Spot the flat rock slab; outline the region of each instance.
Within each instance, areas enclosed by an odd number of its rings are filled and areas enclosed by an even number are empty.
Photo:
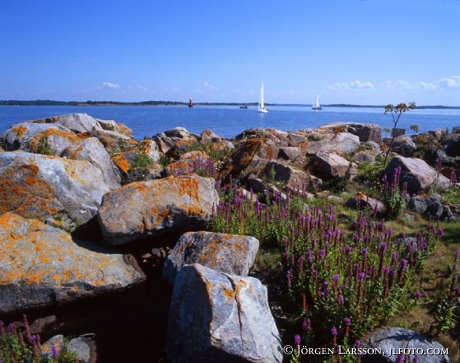
[[[260,281],[251,277],[243,277],[222,273],[198,264],[184,266],[178,275],[174,287],[168,322],[168,334],[166,352],[173,363],[200,362],[212,363],[219,362],[233,363],[252,362],[262,362],[267,363],[282,362],[283,357],[280,337],[268,304],[266,287],[262,285]]]
[[[114,246],[180,229],[195,229],[201,227],[211,219],[213,207],[218,204],[219,198],[215,186],[215,179],[205,178],[194,175],[189,176],[169,177],[162,179],[143,182],[136,182],[126,185],[118,190],[106,194],[102,200],[102,204],[98,212],[98,217],[104,236],[104,244]]]
[[[124,288],[141,280],[145,277],[132,266],[126,262],[123,255],[111,253],[102,248],[89,243],[76,240],[69,234],[60,229],[55,228],[33,219],[25,219],[12,213],[4,213],[0,218],[0,314],[15,312],[22,312],[25,308],[40,307],[56,303],[71,301],[101,293],[113,291]]]
[[[164,263],[163,271],[163,275],[172,286],[177,275],[184,265],[197,263],[214,269],[218,271],[235,275],[247,276],[254,263],[259,245],[259,241],[255,238],[251,236],[247,236],[226,234],[222,234],[200,231],[202,232],[190,232],[183,234],[175,247]]]

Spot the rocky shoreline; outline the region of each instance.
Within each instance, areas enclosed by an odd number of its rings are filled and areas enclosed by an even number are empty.
[[[12,126],[0,135],[0,319],[16,321],[23,312],[36,321],[34,332],[49,336],[51,331],[73,336],[93,332],[98,337],[91,343],[91,335],[86,336],[92,355],[82,361],[136,361],[181,362],[207,361],[244,362],[283,362],[283,341],[270,308],[267,289],[260,280],[250,275],[259,247],[259,241],[255,237],[206,232],[205,227],[214,217],[222,190],[238,187],[238,193],[256,202],[256,193],[277,193],[283,199],[288,191],[317,189],[331,180],[353,180],[360,163],[372,164],[388,149],[389,141],[382,138],[381,126],[355,123],[334,123],[317,128],[288,132],[272,129],[250,129],[232,139],[225,139],[207,130],[196,136],[180,126],[140,141],[133,140],[130,128],[112,121],[98,120],[86,114],[74,114],[23,122]],[[398,137],[391,145],[392,159],[385,171],[391,181],[397,168],[402,168],[401,183],[406,183],[410,198],[407,209],[431,219],[456,222],[460,217],[460,205],[445,205],[440,194],[425,194],[435,185],[437,191],[447,190],[453,183],[432,166],[439,157],[451,168],[460,168],[460,134],[446,135],[445,130],[434,130],[424,134]],[[353,199],[338,201],[353,208],[383,209],[381,201],[358,194]],[[116,349],[110,355],[110,331],[117,331],[117,315],[122,310],[125,347]],[[213,162],[210,154],[221,154],[221,162]],[[54,311],[63,311],[62,316],[51,318]],[[328,198],[340,198],[329,192]]]

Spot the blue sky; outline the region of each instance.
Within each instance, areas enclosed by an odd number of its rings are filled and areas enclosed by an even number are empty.
[[[261,82],[265,82],[265,101],[269,103],[292,103],[311,104],[319,93],[320,103],[383,104],[415,101],[419,105],[460,105],[460,0],[208,0],[187,1],[177,0],[45,0],[0,0],[0,99],[29,99],[139,101],[154,100],[187,101],[190,96],[197,102],[254,102],[258,100]]]

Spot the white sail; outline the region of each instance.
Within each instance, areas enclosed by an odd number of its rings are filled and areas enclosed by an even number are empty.
[[[322,109],[319,103],[319,95],[317,95],[316,102],[312,105],[312,109],[315,110],[320,110]]]
[[[260,95],[258,108],[258,112],[263,113],[267,113],[268,111],[269,110],[265,108],[264,103],[264,85],[262,80],[261,92]]]

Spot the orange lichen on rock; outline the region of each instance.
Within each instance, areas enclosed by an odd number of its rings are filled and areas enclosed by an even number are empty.
[[[112,158],[113,161],[118,168],[125,173],[128,173],[129,168],[130,170],[130,165],[129,160],[125,157],[123,153],[120,153]]]
[[[24,136],[27,132],[28,128],[23,125],[21,125],[14,127],[11,131],[15,133],[16,133],[17,137],[20,138]]]

